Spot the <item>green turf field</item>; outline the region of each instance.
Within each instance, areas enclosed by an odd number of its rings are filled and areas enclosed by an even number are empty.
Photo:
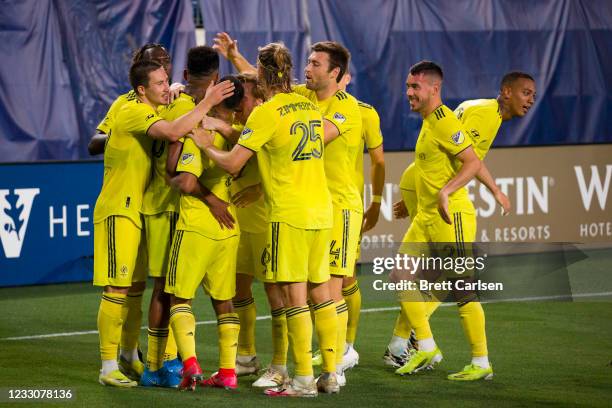
[[[469,352],[454,305],[440,308],[432,319],[432,328],[445,359],[436,371],[409,377],[398,377],[382,363],[381,358],[389,338],[397,311],[371,311],[362,315],[357,347],[361,357],[359,366],[347,372],[348,385],[336,396],[321,395],[316,399],[271,399],[251,387],[252,377],[242,377],[238,392],[213,389],[199,389],[194,393],[183,393],[173,390],[143,388],[122,390],[100,386],[97,382],[99,364],[98,339],[95,333],[15,340],[5,340],[10,337],[95,331],[100,291],[87,284],[76,284],[0,289],[0,351],[0,388],[66,388],[75,391],[76,400],[61,404],[68,406],[108,407],[115,406],[205,406],[209,407],[254,406],[362,406],[436,406],[610,406],[612,399],[612,296],[589,297],[584,294],[609,292],[612,257],[609,251],[595,251],[584,261],[571,266],[569,278],[573,292],[583,293],[576,301],[541,301],[492,303],[485,305],[490,356],[495,372],[494,381],[463,384],[446,381],[445,376],[469,362]],[[200,324],[197,333],[199,359],[207,375],[217,367],[216,329],[214,324]],[[260,320],[257,327],[258,354],[265,363],[270,358],[269,320]],[[214,319],[207,296],[200,294],[194,304],[197,321],[205,321]],[[387,299],[370,296],[364,288],[363,309],[389,308],[397,305]],[[258,315],[265,316],[268,312],[260,285],[255,285]],[[364,276],[361,286],[367,288],[370,277]],[[46,406],[40,402],[18,406]],[[143,329],[141,339],[146,345],[146,333]],[[508,266],[517,267],[516,258]]]

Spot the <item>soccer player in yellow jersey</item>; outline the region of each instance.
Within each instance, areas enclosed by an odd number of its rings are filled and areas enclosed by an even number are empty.
[[[502,122],[526,115],[533,105],[536,97],[536,88],[534,79],[528,73],[513,71],[504,75],[500,84],[499,95],[494,99],[481,99],[464,101],[455,109],[454,113],[461,122],[466,133],[471,139],[476,153],[480,160],[484,160],[496,136]],[[415,217],[417,209],[414,162],[403,173],[400,183],[400,188],[402,195],[402,200],[394,205],[395,218]],[[406,342],[410,334],[410,329],[405,317],[399,316],[394,329],[394,335],[389,345],[386,356],[396,361],[404,354]],[[489,190],[503,209],[504,214],[508,214],[510,210],[510,202],[505,194],[499,189],[484,162],[476,176]],[[431,299],[427,304],[427,317],[432,315],[440,303],[438,299]]]
[[[164,291],[165,279],[170,247],[178,220],[179,202],[180,194],[174,189],[170,188],[166,181],[166,172],[169,144],[166,140],[155,140],[153,144],[152,154],[153,168],[150,182],[145,192],[141,212],[144,216],[145,231],[147,247],[149,276],[154,277],[154,286],[148,314],[149,326],[148,334],[147,365],[139,383],[144,386],[177,386],[180,381],[180,372],[182,365],[177,357],[177,348],[172,331],[168,331],[166,350],[159,348],[159,332],[165,334],[168,327],[169,297]],[[201,101],[208,86],[218,78],[219,56],[211,47],[200,46],[189,49],[187,57],[187,68],[184,73],[184,78],[187,84],[183,93],[159,113],[164,120],[172,121],[191,111],[194,107],[193,98]],[[211,195],[207,195],[209,206],[214,206],[215,202],[210,200]]]
[[[228,229],[219,223],[205,202],[203,189],[207,189],[226,203],[229,212],[235,219],[235,209],[230,204],[230,194],[231,176],[202,153],[190,138],[184,138],[182,145],[182,151],[176,163],[176,174],[169,182],[181,191],[179,219],[171,250],[171,258],[166,280],[166,292],[171,294],[170,324],[175,334],[179,352],[183,359],[183,377],[178,389],[194,390],[197,385],[233,389],[237,387],[235,365],[238,336],[240,328],[237,314],[233,311],[232,302],[235,292],[236,257],[240,231],[237,224]],[[195,348],[195,319],[191,304],[197,289],[201,284],[209,295],[216,314],[219,345],[219,371],[204,381]],[[235,94],[213,108],[211,114],[230,121],[234,110],[239,105],[243,95],[242,84],[234,77],[224,77],[221,81],[231,81],[235,86]],[[210,131],[215,147],[226,151],[230,146],[219,133]],[[172,168],[171,157],[167,166]],[[193,98],[188,104],[195,106]]]
[[[286,312],[288,337],[295,363],[295,377],[284,386],[266,391],[269,396],[317,396],[311,361],[312,322],[307,304],[308,292],[323,301],[332,302],[325,284],[329,279],[329,266],[327,260],[329,233],[332,223],[332,207],[324,167],[323,119],[315,104],[291,90],[292,61],[288,50],[282,44],[272,43],[260,48],[257,61],[258,80],[268,100],[254,109],[245,126],[238,144],[228,153],[212,147],[212,138],[204,132],[194,132],[193,138],[212,160],[232,174],[237,174],[251,156],[256,153],[266,202],[269,212],[268,244],[263,255],[267,263],[266,278],[277,282],[281,289]]]
[[[415,182],[418,204],[417,214],[404,238],[400,252],[410,256],[421,256],[429,251],[417,243],[447,243],[452,246],[451,251],[461,252],[465,247],[465,243],[471,243],[475,240],[476,224],[475,210],[463,186],[476,176],[481,167],[481,163],[472,146],[471,138],[466,136],[461,123],[450,110],[442,104],[441,93],[443,74],[439,65],[429,61],[422,61],[411,67],[407,80],[407,94],[412,110],[420,113],[423,118],[423,124],[417,140],[415,155]],[[484,313],[477,299],[470,295],[457,299],[463,327],[472,349],[472,362],[460,372],[449,376],[452,380],[473,380],[492,377],[492,369],[489,362],[486,342]],[[436,344],[427,319],[425,302],[420,291],[412,290],[403,295],[401,306],[415,331],[419,350],[409,356],[404,365],[396,370],[397,374],[411,374],[441,361],[442,355]],[[408,280],[417,276],[409,275]]]
[[[206,98],[192,111],[173,122],[166,121],[157,115],[157,107],[167,103],[169,90],[167,73],[161,64],[151,61],[138,61],[130,69],[130,82],[137,95],[136,99],[126,103],[117,114],[104,152],[104,182],[94,210],[94,285],[105,287],[98,315],[98,326],[102,364],[99,380],[101,384],[123,387],[131,387],[137,385],[135,381],[129,379],[119,370],[117,362],[117,351],[124,321],[128,312],[126,298],[132,283],[144,280],[143,254],[141,242],[142,221],[140,212],[145,189],[149,181],[151,166],[150,154],[153,139],[176,140],[195,126],[215,103],[222,100],[233,92],[233,84],[223,83],[209,89]]]
[[[131,379],[138,381],[144,368],[138,356],[138,340],[140,335],[142,315],[142,295],[144,291],[146,282],[134,282],[126,300],[128,311],[127,316],[124,320],[121,339],[119,369]],[[88,146],[89,153],[93,155],[102,154],[110,132],[117,114],[125,104],[136,99],[137,95],[134,89],[116,98],[104,118],[97,127],[97,132],[92,138]],[[169,54],[161,44],[148,43],[143,46],[133,55],[132,62],[143,61],[153,61],[161,63],[170,77],[172,66]],[[171,353],[177,347],[169,340],[168,345]],[[161,104],[160,109],[165,106]]]

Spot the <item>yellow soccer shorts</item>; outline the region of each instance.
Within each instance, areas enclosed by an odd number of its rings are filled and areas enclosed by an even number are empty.
[[[330,229],[318,230],[311,230],[296,228],[286,223],[276,222],[269,223],[267,246],[263,256],[266,263],[266,282],[302,282],[323,283],[330,279],[328,257]]]
[[[402,241],[402,243],[398,252],[404,254],[415,256],[426,255],[432,255],[449,256],[470,256],[471,252],[471,244],[475,241],[476,233],[476,214],[464,211],[451,213],[452,225],[447,224],[440,216],[436,216],[427,218],[422,216],[422,214],[418,214],[412,222]],[[433,247],[429,245],[423,245],[427,243],[434,243]]]
[[[176,230],[170,251],[170,261],[166,278],[165,291],[183,299],[194,299],[197,288],[201,285],[209,296],[216,300],[230,300],[235,296],[236,276],[236,259],[239,240],[239,235],[220,240],[210,239],[196,232],[183,230]]]
[[[239,242],[236,267],[236,272],[242,274],[254,277],[261,281],[266,282],[266,260],[265,253],[268,236],[268,232],[256,233],[241,231]]]
[[[411,219],[415,219],[417,211],[417,198],[416,191],[414,190],[401,189],[400,192],[401,192],[402,200],[404,203],[408,212],[408,214]]]
[[[354,269],[357,258],[363,214],[356,211],[345,209],[341,209],[334,207],[333,216],[333,228],[332,226],[329,248],[329,271],[330,275],[345,276],[351,277],[354,273]]]
[[[146,280],[146,269],[147,257],[144,233],[132,220],[124,216],[110,216],[94,225],[94,276],[93,285],[100,286],[130,287],[133,282],[140,282]]]
[[[148,274],[152,277],[164,277],[166,273],[168,262],[170,248],[178,219],[179,213],[169,211],[158,214],[144,216],[146,241],[147,245],[148,261]]]

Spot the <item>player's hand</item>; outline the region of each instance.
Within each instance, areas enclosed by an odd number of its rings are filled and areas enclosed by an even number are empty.
[[[500,190],[499,190],[494,195],[495,199],[497,202],[502,208],[502,215],[505,216],[509,214],[511,210],[511,203],[508,197]]]
[[[248,206],[258,200],[263,194],[260,183],[247,187],[235,194],[232,198],[232,203],[238,207],[243,208]]]
[[[213,117],[209,116],[205,116],[202,120],[201,122],[202,128],[209,130],[218,131],[225,129],[228,125],[226,122],[218,118]]]
[[[408,211],[406,206],[403,200],[401,200],[393,204],[393,211],[395,219],[403,219],[409,216]]]
[[[200,150],[203,150],[213,145],[214,141],[214,134],[210,130],[200,129],[202,128],[197,128],[192,130],[187,136],[193,140]]]
[[[438,195],[438,211],[440,215],[445,222],[450,225],[452,225],[452,220],[451,222],[449,210],[448,208],[449,202],[448,194],[443,190],[441,190]]]
[[[213,85],[212,81],[207,90],[203,102],[208,104],[209,108],[217,105],[224,100],[234,94],[234,84],[230,81],[224,81],[214,85]]]
[[[169,103],[171,103],[180,96],[180,94],[184,91],[185,87],[186,86],[181,83],[176,83],[170,84],[169,93]]]
[[[228,210],[230,204],[220,199],[212,193],[210,193],[204,197],[204,202],[209,208],[211,212],[214,217],[218,222],[221,228],[234,229],[235,220]]]
[[[364,233],[372,229],[377,223],[379,218],[380,212],[380,203],[375,203],[373,201],[365,212],[363,217],[363,221],[361,230],[363,234]]]
[[[238,55],[238,41],[233,39],[225,32],[221,32],[216,35],[214,39],[214,43],[212,47],[214,49],[224,57],[224,58],[229,60],[237,55]]]

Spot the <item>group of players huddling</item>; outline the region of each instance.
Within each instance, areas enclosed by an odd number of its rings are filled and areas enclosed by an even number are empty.
[[[360,358],[354,347],[362,297],[354,273],[359,254],[360,235],[377,224],[385,175],[380,120],[374,108],[345,92],[350,79],[348,50],[337,42],[325,41],[312,45],[305,70],[305,85],[293,84],[291,51],[278,42],[260,47],[255,68],[239,53],[236,42],[227,33],[219,33],[213,47],[197,46],[188,51],[183,84],[168,85],[172,67],[169,55],[160,44],[146,44],[134,56],[129,75],[132,90],[116,98],[90,144],[90,153],[104,153],[104,182],[94,210],[94,284],[104,287],[97,320],[102,364],[98,382],[116,387],[155,386],[194,390],[197,386],[236,389],[238,375],[261,374],[252,385],[264,388],[267,395],[313,397],[319,392],[336,393],[346,384],[345,371],[357,365]],[[442,69],[431,61],[422,61],[411,67],[406,84],[410,108],[424,117],[413,164],[405,171],[400,184],[403,200],[394,205],[396,218],[411,216],[412,222],[403,242],[450,242],[460,247],[475,240],[476,216],[464,186],[475,177],[489,188],[506,213],[511,206],[482,162],[503,120],[524,116],[534,103],[535,82],[528,74],[513,71],[503,77],[498,98],[464,101],[454,113],[441,102]],[[401,311],[383,360],[402,375],[432,368],[443,359],[429,326],[429,318],[440,302],[427,299],[428,294],[419,292],[400,297]],[[483,309],[475,297],[457,299],[461,319],[474,358],[463,370],[448,377],[452,380],[492,379],[493,371],[488,359]],[[219,369],[206,379],[196,357],[196,321],[191,304],[199,285],[209,294],[217,318]],[[254,278],[263,282],[271,313],[272,362],[262,372],[255,345],[255,305],[250,287]],[[138,341],[142,315],[142,296],[148,274],[155,282],[149,308],[146,365],[140,361]],[[363,211],[363,158],[364,144],[371,157],[372,204]],[[218,79],[219,54],[230,61],[241,74]],[[290,345],[295,371],[291,378],[286,367]],[[313,330],[317,337],[319,352],[311,353]],[[320,365],[320,374],[315,381],[313,366]],[[416,256],[408,245],[399,251]]]

